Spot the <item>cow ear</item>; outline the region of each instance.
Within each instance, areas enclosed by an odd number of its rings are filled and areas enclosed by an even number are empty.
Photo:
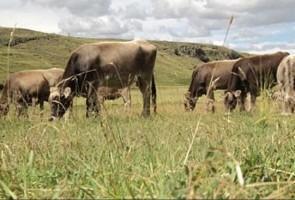
[[[234,96],[237,98],[240,97],[241,93],[241,90],[237,90],[234,92]]]
[[[65,98],[68,98],[70,96],[71,92],[71,88],[69,87],[67,87],[65,88],[63,93]]]

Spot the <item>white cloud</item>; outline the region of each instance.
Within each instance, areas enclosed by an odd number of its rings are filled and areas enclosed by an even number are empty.
[[[77,1],[69,0],[9,0],[11,1],[0,1],[0,10],[2,15],[9,16],[10,21],[0,18],[0,25],[5,26],[16,23],[21,26],[52,32],[52,31],[79,36],[92,37],[104,37],[127,38],[139,37],[149,39],[170,40],[200,42],[207,41],[220,44],[223,40],[228,21],[230,16],[234,15],[235,19],[228,40],[231,46],[242,50],[259,50],[255,45],[267,42],[271,43],[280,40],[276,45],[283,47],[282,37],[286,37],[286,43],[295,43],[294,39],[286,35],[288,31],[295,33],[294,25],[295,13],[293,9],[295,6],[295,0],[284,0],[280,1],[274,0],[168,0],[147,0],[143,1],[137,0],[81,0]],[[261,50],[272,47],[265,45]],[[290,24],[289,28],[286,24]]]
[[[65,8],[69,10],[72,14],[79,16],[89,17],[90,16],[96,17],[97,16],[101,16],[109,13],[109,9],[111,4],[111,0],[25,0],[37,4],[45,6],[49,8]]]

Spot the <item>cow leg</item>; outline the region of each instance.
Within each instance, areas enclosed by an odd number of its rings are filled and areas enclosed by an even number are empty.
[[[255,95],[251,95],[250,102],[251,100],[250,105],[250,110],[248,111],[252,111],[255,107],[256,101],[256,96]]]
[[[245,105],[247,96],[247,93],[246,92],[242,92],[240,96],[238,98],[238,104],[240,107],[240,112],[247,110],[246,109]]]
[[[100,115],[101,105],[104,101],[104,97],[99,94],[95,92],[93,92],[86,100],[87,109],[86,112],[86,117],[89,118],[91,116],[98,117]]]
[[[97,109],[97,97],[98,93],[95,88],[96,88],[92,83],[88,83],[88,90],[86,100],[86,118],[88,118],[93,115],[96,116],[99,111]]]
[[[282,102],[282,115],[289,115],[291,114],[290,109],[289,100],[288,102],[289,96],[288,90],[286,86],[287,85],[285,85],[281,83],[279,83],[279,86],[278,86],[282,96],[283,97]]]
[[[95,106],[96,102],[95,98],[92,94],[91,96],[86,98],[86,117],[88,118],[93,114],[95,110]]]
[[[127,87],[123,89],[122,88],[121,95],[122,96],[125,108],[127,107],[129,110],[131,107],[131,98],[130,89],[131,88]]]
[[[90,107],[91,103],[90,104],[89,99],[87,96],[86,101],[86,118],[89,118]]]
[[[211,112],[214,113],[215,111],[215,107],[214,103],[215,101],[214,92],[213,88],[209,88],[209,91],[207,93],[207,101],[206,108],[207,112]]]
[[[27,112],[28,108],[28,104],[27,101],[29,102],[33,100],[28,98],[30,97],[25,98],[27,97],[23,96],[21,92],[19,91],[15,91],[13,95],[13,96],[15,99],[16,109],[17,113],[17,117],[20,117],[22,115],[26,117],[28,117],[28,113]]]
[[[291,96],[286,92],[284,96],[283,109],[283,115],[291,115],[289,114],[293,113],[294,109],[293,110],[293,105]]]
[[[282,107],[283,107],[282,111],[283,109],[282,115],[289,115],[289,107],[288,103],[287,98],[286,96],[288,95],[284,94],[284,98]]]
[[[38,99],[33,97],[32,100],[32,107],[36,107],[36,106],[38,103]]]
[[[142,94],[143,98],[143,108],[142,115],[143,117],[147,117],[150,116],[150,102],[151,90],[150,86],[151,81],[151,77],[149,78],[138,77],[138,86]]]
[[[40,110],[43,111],[44,109],[44,101],[42,100],[41,99],[39,103],[40,105]]]
[[[43,117],[44,105],[44,100],[41,100],[40,98],[39,102],[40,112],[41,119]]]
[[[28,117],[28,107],[27,103],[22,100],[18,101],[18,102],[16,106],[17,113],[17,117],[23,116]]]
[[[254,107],[255,109],[256,97],[256,96],[252,94],[248,93],[246,95],[245,105],[246,105],[248,106],[245,106],[245,110],[248,112],[252,111],[253,109]]]

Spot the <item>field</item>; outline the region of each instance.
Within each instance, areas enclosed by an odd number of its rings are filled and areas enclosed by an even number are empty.
[[[38,108],[29,108],[29,118],[16,118],[13,107],[8,117],[0,119],[0,198],[166,198],[281,198],[295,198],[295,117],[280,116],[279,105],[269,99],[266,90],[262,95],[255,110],[250,113],[241,113],[237,111],[229,115],[225,113],[222,103],[222,92],[217,92],[217,112],[213,114],[205,112],[205,98],[201,99],[194,112],[184,112],[183,95],[187,89],[193,64],[201,62],[198,59],[186,56],[177,56],[170,53],[169,49],[175,44],[154,42],[161,48],[158,56],[156,76],[158,95],[158,114],[153,114],[147,119],[140,117],[142,102],[140,94],[136,89],[132,89],[132,109],[124,109],[122,99],[106,102],[101,117],[85,119],[84,99],[76,99],[73,112],[69,117],[52,123],[48,122],[49,110],[47,103],[45,111],[41,113]],[[61,49],[66,39],[58,37],[49,41],[44,46],[43,39],[30,41],[11,48],[11,68],[16,71],[20,69],[35,68],[41,65],[45,68],[62,65],[68,53]],[[7,48],[4,44],[0,49],[1,54],[0,67],[6,70]],[[72,38],[69,44],[78,45],[85,40]],[[5,75],[4,71],[1,75],[3,81]],[[61,42],[54,43],[56,39]]]

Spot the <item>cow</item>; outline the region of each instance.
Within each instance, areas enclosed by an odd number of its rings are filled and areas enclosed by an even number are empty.
[[[185,110],[190,111],[194,110],[197,101],[199,97],[206,94],[208,99],[207,104],[207,111],[215,112],[215,108],[214,103],[215,100],[214,95],[214,90],[223,90],[227,89],[228,81],[229,80],[231,71],[233,66],[238,60],[223,60],[221,61],[215,61],[207,63],[202,64],[193,71],[190,85],[188,91],[185,95],[185,100],[184,102]]]
[[[53,86],[59,82],[61,78],[64,71],[63,69],[55,68],[43,70],[31,70],[21,71],[10,74],[5,83],[0,100],[0,116],[4,116],[8,114],[9,110],[9,105],[12,103],[16,105],[17,112],[17,116],[26,115],[27,117],[27,110],[28,106],[34,106],[39,104],[42,111],[44,107],[44,101],[48,101],[48,98],[50,94],[50,87]]]
[[[154,112],[156,112],[156,87],[154,77],[154,68],[157,52],[157,48],[148,42],[143,40],[132,40],[134,41],[122,42],[102,42],[82,45],[72,53],[65,68],[65,72],[62,78],[61,84],[58,85],[58,91],[50,95],[51,109],[51,114],[50,121],[62,117],[67,110],[73,100],[74,97],[82,94],[86,94],[86,101],[87,109],[94,111],[98,117],[100,110],[100,105],[102,101],[102,97],[97,92],[97,88],[104,86],[108,87],[121,89],[130,86],[137,78],[137,84],[143,96],[143,109],[142,114],[145,118],[150,115],[150,99],[152,95],[152,103],[154,108]]]
[[[256,101],[256,97],[260,95],[260,88],[269,88],[274,87],[277,81],[276,76],[278,67],[283,58],[289,55],[289,53],[283,52],[277,52],[277,53],[261,55],[257,55],[246,58],[243,58],[236,62],[233,67],[227,89],[225,93],[224,102],[225,107],[227,111],[233,111],[238,103],[240,106],[240,111],[244,111],[246,110],[245,106],[247,94],[249,93],[251,97],[251,101],[250,108],[246,111],[250,111],[253,106],[254,106]]]
[[[4,85],[0,83],[0,91],[2,91],[4,87]]]
[[[295,55],[289,55],[283,59],[278,68],[276,76],[277,76],[279,98],[278,99],[282,101],[282,114],[284,115],[288,115],[292,113],[294,113],[295,105]]]

